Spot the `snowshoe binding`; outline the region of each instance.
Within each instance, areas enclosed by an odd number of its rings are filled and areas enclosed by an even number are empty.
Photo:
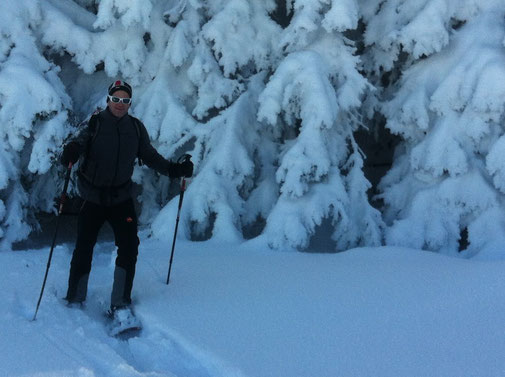
[[[111,336],[126,340],[139,335],[142,329],[142,326],[140,321],[135,315],[131,308],[126,306],[127,307],[112,308],[107,312],[107,316],[111,321],[108,327],[108,331]]]

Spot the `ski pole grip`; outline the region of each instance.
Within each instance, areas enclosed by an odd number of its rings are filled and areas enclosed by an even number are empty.
[[[181,155],[177,161],[178,163],[182,163],[186,161],[191,159],[192,156],[189,154],[183,154],[182,157]]]

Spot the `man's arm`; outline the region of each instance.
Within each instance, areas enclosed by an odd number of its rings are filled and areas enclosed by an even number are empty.
[[[191,177],[193,170],[193,165],[191,162],[185,164],[175,163],[166,159],[157,152],[150,142],[150,138],[144,125],[140,122],[140,139],[139,156],[143,162],[149,167],[159,172],[160,174],[167,175],[171,178],[176,178],[184,176]]]

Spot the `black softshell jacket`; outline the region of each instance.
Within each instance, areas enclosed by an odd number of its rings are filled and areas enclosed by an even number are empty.
[[[137,120],[139,127],[135,124],[134,118],[128,114],[120,118],[115,117],[107,108],[97,115],[98,124],[92,129],[86,124],[77,136],[69,141],[78,143],[80,147],[80,163],[78,173],[78,187],[80,195],[84,200],[103,205],[116,205],[132,197],[132,185],[131,179],[137,156],[145,164],[162,174],[172,177],[181,177],[180,165],[167,160],[161,156],[151,144],[145,126]]]

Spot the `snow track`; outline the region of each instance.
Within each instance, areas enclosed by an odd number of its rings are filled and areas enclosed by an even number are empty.
[[[32,323],[33,331],[41,335],[41,342],[54,349],[56,354],[69,360],[70,364],[81,365],[80,373],[87,377],[172,377],[176,376],[215,377],[228,375],[209,357],[203,356],[199,358],[203,353],[186,344],[186,342],[166,329],[158,327],[152,328],[147,324],[140,336],[125,341],[108,336],[106,328],[106,320],[103,314],[103,303],[92,294],[89,298],[90,303],[83,309],[64,306],[60,299],[52,294],[47,300],[45,313],[40,319]],[[49,323],[52,318],[58,318],[58,323]]]
[[[22,286],[13,290],[0,314],[4,324],[8,324],[2,332],[3,344],[10,344],[13,350],[0,350],[0,354],[13,355],[3,362],[0,370],[18,370],[23,371],[8,377],[189,377],[217,377],[233,375],[212,356],[192,345],[170,329],[169,324],[162,323],[158,320],[155,325],[149,324],[149,318],[144,319],[141,313],[136,312],[144,327],[140,336],[124,340],[108,336],[105,315],[112,276],[111,270],[116,253],[111,253],[112,243],[98,244],[94,257],[88,297],[84,307],[68,307],[63,299],[70,255],[69,247],[57,246],[50,275],[37,320],[32,322],[34,308],[47,253],[31,254],[32,259],[23,259],[21,254],[11,254],[9,258],[14,268],[6,274],[18,281],[23,281],[31,287]],[[22,352],[27,346],[30,352]],[[29,289],[31,297],[25,296]]]

